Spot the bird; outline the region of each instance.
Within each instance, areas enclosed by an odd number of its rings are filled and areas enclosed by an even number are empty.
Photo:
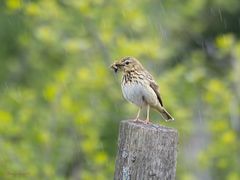
[[[150,123],[149,114],[150,108],[157,110],[166,121],[170,121],[174,119],[166,109],[164,108],[162,99],[160,95],[159,88],[153,77],[143,66],[136,58],[131,56],[127,56],[122,58],[114,63],[109,67],[116,73],[122,71],[122,76],[121,87],[123,96],[126,100],[138,106],[139,109],[136,117],[133,121],[141,121],[146,124]],[[147,108],[147,113],[145,121],[140,120],[139,118],[142,108]]]

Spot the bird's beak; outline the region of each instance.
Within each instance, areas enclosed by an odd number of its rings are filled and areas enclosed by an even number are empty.
[[[116,62],[114,63],[109,67],[113,69],[116,74],[119,69],[120,71],[123,65],[122,63]]]

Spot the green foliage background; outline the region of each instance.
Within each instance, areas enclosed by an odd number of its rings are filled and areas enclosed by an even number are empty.
[[[120,77],[115,75],[110,71],[109,66],[113,61],[127,55],[135,56],[153,73],[160,87],[165,105],[175,118],[176,122],[164,123],[157,112],[151,111],[151,118],[153,122],[177,128],[180,136],[177,173],[177,179],[186,180],[202,179],[235,180],[240,179],[240,25],[240,7],[239,0],[168,0],[156,1],[142,0],[136,1],[122,0],[4,0],[0,2],[0,148],[0,179],[63,179],[104,180],[113,178],[118,129],[120,120],[136,116],[137,108],[122,99],[119,81]]]

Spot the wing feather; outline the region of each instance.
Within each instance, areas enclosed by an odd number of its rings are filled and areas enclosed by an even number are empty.
[[[162,107],[163,105],[163,103],[160,95],[159,88],[159,87],[154,80],[152,76],[149,72],[146,71],[145,74],[146,72],[146,76],[150,83],[150,86],[154,91],[157,96],[158,100]]]
[[[160,94],[158,90],[158,85],[154,82],[150,82],[150,86],[154,91],[157,96],[158,100],[161,105],[162,107],[163,105],[163,104]]]

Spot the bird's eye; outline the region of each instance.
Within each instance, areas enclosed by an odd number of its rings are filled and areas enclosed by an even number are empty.
[[[125,64],[128,65],[129,64],[129,60],[128,62],[127,60]]]

